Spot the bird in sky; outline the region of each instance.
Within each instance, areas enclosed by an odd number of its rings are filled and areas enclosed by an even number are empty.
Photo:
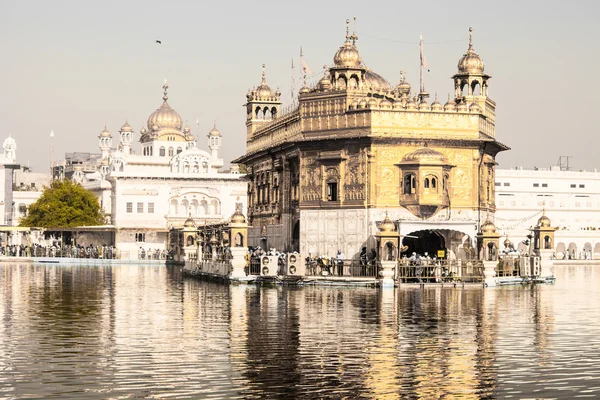
[[[161,44],[163,43],[159,40],[156,40],[156,43]]]

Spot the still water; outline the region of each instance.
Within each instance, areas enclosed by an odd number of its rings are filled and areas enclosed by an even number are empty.
[[[600,267],[557,267],[555,285],[491,288],[362,289],[333,287],[277,287],[231,286],[183,278],[178,268],[140,266],[104,267],[73,267],[0,264],[0,399],[59,398],[137,399],[144,398],[284,398],[288,399],[335,398],[555,398],[600,397]]]

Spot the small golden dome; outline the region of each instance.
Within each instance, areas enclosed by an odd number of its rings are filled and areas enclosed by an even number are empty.
[[[457,105],[456,110],[459,112],[467,112],[468,110],[466,103],[463,101],[462,101]]]
[[[509,239],[508,237],[507,237],[503,244],[505,248],[509,248],[513,246],[513,244]]]
[[[375,109],[379,107],[379,103],[377,99],[372,97],[368,100],[368,107],[372,109]]]
[[[133,130],[131,126],[129,125],[127,121],[121,126],[120,132],[133,132]]]
[[[406,105],[406,109],[409,110],[417,110],[418,107],[416,102],[411,98],[410,97]]]
[[[494,224],[489,219],[485,221],[485,222],[481,227],[481,232],[484,233],[494,233],[496,232],[496,228]]]
[[[246,223],[246,219],[242,212],[238,209],[232,216],[230,222],[232,223],[241,224]]]
[[[396,98],[393,103],[393,108],[396,110],[402,109],[404,108],[404,104],[402,100],[400,98]]]
[[[385,99],[382,99],[380,103],[380,108],[386,110],[391,110],[392,108],[392,104],[389,100]]]
[[[367,107],[367,103],[366,99],[361,99],[358,104],[358,109],[363,109]]]
[[[349,105],[349,109],[352,110],[358,108],[358,102],[356,100],[352,101]]]
[[[210,242],[211,245],[215,245],[219,243],[219,242],[215,234],[214,233],[211,237]]]
[[[436,94],[434,102],[431,105],[431,110],[435,111],[439,111],[443,110],[443,106],[439,102]]]
[[[299,93],[299,94],[303,94],[311,92],[310,91],[310,90],[305,84],[304,86],[300,88]]]
[[[472,28],[469,28],[470,35],[469,46],[468,50],[458,62],[458,70],[460,74],[484,74],[484,64],[481,58],[475,51],[472,44]]]
[[[402,163],[439,163],[446,164],[448,161],[445,155],[431,148],[425,147],[426,148],[421,148],[414,151],[405,155],[402,160]]]
[[[384,220],[379,227],[380,232],[394,232],[396,231],[396,227],[394,223],[390,220],[386,210],[386,215]]]
[[[481,111],[481,107],[476,103],[472,103],[469,107],[469,111],[475,113],[480,113]]]
[[[549,218],[545,215],[545,211],[543,211],[543,213],[541,217],[539,219],[537,223],[538,227],[549,227],[551,226],[551,222]]]
[[[431,109],[430,105],[423,99],[424,100],[420,103],[419,104],[419,110],[424,111],[430,111]]]
[[[196,225],[194,221],[191,217],[191,216],[185,221],[183,226],[186,228],[195,228],[196,226]]]
[[[351,68],[360,67],[362,61],[359,53],[355,45],[348,40],[337,50],[334,56],[333,60],[336,67],[349,67]]]
[[[323,67],[324,73],[324,77],[319,80],[318,84],[318,88],[323,91],[327,91],[331,89],[332,85],[329,73],[325,64]]]
[[[166,82],[163,86],[164,91],[163,100],[163,104],[155,111],[150,115],[147,121],[147,126],[149,130],[156,131],[163,129],[167,129],[181,131],[182,127],[182,120],[180,115],[174,110],[170,106],[167,101],[168,97],[167,92],[168,86]]]
[[[101,133],[100,131],[99,137],[111,137],[111,135],[109,131],[107,130],[106,125],[104,129]]]
[[[109,161],[108,157],[104,158],[103,158],[101,162],[101,165],[104,166],[108,166],[110,164]]]
[[[401,78],[400,82],[397,87],[398,92],[402,94],[409,94],[411,90],[411,86],[406,80],[406,72],[402,70],[401,74]]]
[[[455,111],[456,109],[456,105],[453,99],[448,94],[448,99],[445,105],[444,106],[444,111]]]
[[[220,132],[216,127],[216,123],[213,128],[209,131],[209,136],[214,137],[216,137],[221,136]]]

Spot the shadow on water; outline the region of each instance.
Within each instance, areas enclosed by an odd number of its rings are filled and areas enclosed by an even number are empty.
[[[557,285],[459,289],[438,287],[382,290],[362,288],[225,285],[182,278],[179,268],[130,266],[114,267],[69,267],[2,264],[0,270],[0,398],[140,398],[170,396],[176,398],[344,398],[507,398],[572,398],[580,395],[599,396],[600,388],[595,379],[600,372],[600,340],[596,333],[600,323],[595,316],[600,310],[598,273],[591,267],[566,267],[557,272]]]

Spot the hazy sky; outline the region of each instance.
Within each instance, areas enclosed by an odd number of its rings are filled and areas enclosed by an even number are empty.
[[[571,167],[600,170],[600,105],[596,97],[600,88],[599,77],[600,1],[570,0],[469,2],[459,1],[349,1],[339,2],[307,1],[288,2],[274,1],[166,1],[0,0],[0,70],[3,81],[0,102],[0,141],[11,133],[18,143],[17,160],[39,171],[47,171],[51,156],[49,132],[55,130],[55,159],[63,158],[65,152],[80,151],[99,152],[97,137],[105,123],[115,138],[126,117],[137,133],[148,117],[161,103],[163,79],[169,79],[169,104],[189,123],[201,147],[207,149],[206,135],[215,120],[224,137],[222,155],[227,162],[245,152],[245,95],[249,87],[260,83],[261,64],[266,63],[268,84],[280,88],[286,101],[290,100],[291,58],[297,58],[302,44],[306,61],[314,73],[320,73],[324,64],[330,65],[335,51],[343,43],[346,18],[357,17],[358,46],[365,64],[396,85],[403,69],[412,85],[418,87],[419,52],[417,43],[421,32],[425,41],[425,51],[431,72],[426,74],[426,89],[445,100],[453,85],[450,78],[456,71],[457,62],[468,47],[468,26],[474,27],[474,46],[485,62],[486,72],[491,75],[489,94],[497,103],[496,138],[513,149],[498,156],[501,168],[555,165],[560,155],[572,156]],[[139,152],[139,142],[133,148]]]

